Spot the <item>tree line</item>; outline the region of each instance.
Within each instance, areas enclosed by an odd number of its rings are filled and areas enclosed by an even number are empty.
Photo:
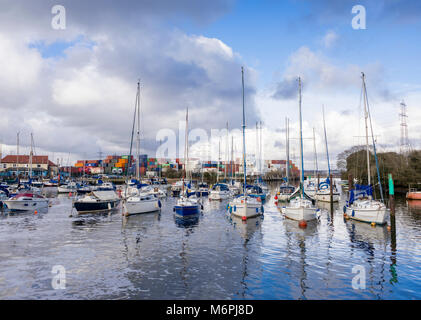
[[[382,185],[386,186],[388,179],[388,173],[392,174],[396,192],[407,192],[409,184],[414,185],[421,182],[421,150],[414,150],[405,155],[394,152],[387,152],[377,153],[379,167],[379,171]],[[354,146],[339,154],[337,158],[337,168],[342,171],[341,178],[347,180],[350,175],[358,180],[359,183],[368,184],[367,165],[367,155],[365,146]],[[369,154],[371,183],[375,185],[378,183],[376,164],[373,150],[371,147]]]

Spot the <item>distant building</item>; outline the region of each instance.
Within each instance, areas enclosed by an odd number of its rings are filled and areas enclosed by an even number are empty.
[[[0,168],[0,173],[3,175],[10,176],[19,174],[20,175],[27,176],[31,168],[29,155],[9,155],[1,159]],[[32,156],[32,176],[53,176],[57,175],[58,171],[57,165],[48,159],[48,156]]]

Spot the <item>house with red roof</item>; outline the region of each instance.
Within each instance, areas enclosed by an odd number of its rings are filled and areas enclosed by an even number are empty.
[[[27,176],[32,168],[32,176],[55,176],[58,172],[58,168],[56,164],[49,160],[48,156],[40,155],[36,155],[32,156],[32,165],[30,164],[30,155],[8,155],[1,159],[0,166],[0,174],[9,176],[14,175],[20,175]]]

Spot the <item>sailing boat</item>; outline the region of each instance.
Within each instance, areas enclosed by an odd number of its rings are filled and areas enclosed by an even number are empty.
[[[285,119],[286,125],[286,174],[286,178],[284,179],[284,183],[282,183],[279,189],[279,191],[275,197],[276,202],[277,201],[285,201],[289,200],[289,197],[295,192],[296,188],[292,185],[289,182],[289,171],[290,167],[289,162],[289,119],[287,118]]]
[[[129,173],[129,168],[131,167],[132,153],[132,149],[133,137],[136,120],[136,114],[137,116],[137,124],[136,147],[136,178],[137,184],[128,191],[128,186],[126,185],[124,196],[123,206],[126,212],[126,216],[129,215],[145,213],[159,211],[161,207],[161,204],[158,198],[154,195],[143,192],[139,189],[141,187],[140,180],[141,182],[140,175],[139,161],[140,157],[140,81],[137,84],[137,90],[135,108],[132,131],[131,139],[130,152],[127,170],[126,172],[127,178]]]
[[[224,183],[220,183],[219,180],[219,164],[221,160],[220,153],[220,140],[219,142],[219,147],[218,152],[219,156],[218,156],[217,177],[217,183],[214,185],[212,187],[209,194],[209,200],[224,200],[229,198],[231,194],[228,185]]]
[[[315,199],[316,193],[318,189],[317,183],[316,185],[314,181],[311,177],[306,179],[305,181],[305,185],[304,190],[305,188],[305,193],[313,199]],[[318,168],[317,157],[316,144],[315,133],[315,129],[313,126],[313,136],[314,156],[315,164],[314,171],[314,176],[313,178],[317,176]]]
[[[331,194],[330,186],[331,182],[330,181],[330,163],[328,149],[327,137],[326,128],[325,118],[324,105],[322,109],[323,113],[323,117],[324,131],[325,139],[326,151],[328,166],[328,176],[326,180],[321,182],[318,186],[318,189],[315,197],[317,201],[327,202],[331,202],[330,192]],[[334,202],[339,202],[340,198],[340,194],[336,188],[336,185],[331,184],[333,188],[332,193],[332,201]]]
[[[199,215],[200,210],[199,206],[201,205],[199,201],[195,195],[189,196],[188,189],[185,193],[185,181],[186,173],[188,162],[188,109],[187,107],[186,115],[186,119],[185,142],[185,149],[184,160],[185,158],[183,169],[182,191],[180,197],[177,202],[173,209],[176,216],[183,218],[194,218],[198,213]]]
[[[368,185],[366,186],[356,184],[354,189],[350,190],[349,194],[349,198],[344,209],[344,213],[351,219],[382,225],[386,223],[386,219],[388,214],[388,210],[383,202],[383,193],[381,184],[374,137],[369,108],[367,94],[365,79],[365,74],[362,72],[362,88],[364,100],[365,123],[366,131],[366,141],[367,165]],[[382,201],[374,200],[373,197],[373,186],[371,185],[370,164],[370,153],[368,139],[369,139],[368,132],[368,120],[370,120],[371,133],[378,179]]]
[[[302,221],[309,221],[317,219],[319,216],[319,212],[320,210],[315,207],[310,197],[305,193],[303,184],[304,182],[303,143],[302,132],[302,125],[301,102],[301,78],[298,78],[299,86],[299,112],[300,134],[300,162],[301,166],[300,179],[300,184],[299,193],[295,193],[291,196],[292,200],[291,199],[287,207],[281,207],[281,212],[288,218],[293,220]]]
[[[246,159],[245,130],[246,126],[245,121],[244,91],[244,70],[242,66],[241,70],[242,74],[242,106],[243,118],[242,122],[243,144],[243,173],[244,177],[243,186],[243,194],[235,198],[229,203],[228,208],[229,212],[236,216],[240,217],[243,220],[263,214],[263,206],[261,203],[260,198],[256,198],[248,196],[246,188],[247,187],[246,172]]]

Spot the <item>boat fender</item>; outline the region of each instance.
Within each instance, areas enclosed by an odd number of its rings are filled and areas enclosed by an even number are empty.
[[[204,208],[203,204],[201,204],[201,210],[205,209]]]
[[[264,206],[261,207],[261,212],[264,213]]]
[[[346,213],[346,206],[343,207],[343,212]]]
[[[236,206],[234,206],[234,212],[236,212]]]
[[[174,206],[173,211],[174,213],[176,211]]]
[[[162,206],[161,202],[162,201],[158,200],[158,205],[160,209]]]
[[[232,207],[230,205],[229,209],[229,212],[232,213]]]

